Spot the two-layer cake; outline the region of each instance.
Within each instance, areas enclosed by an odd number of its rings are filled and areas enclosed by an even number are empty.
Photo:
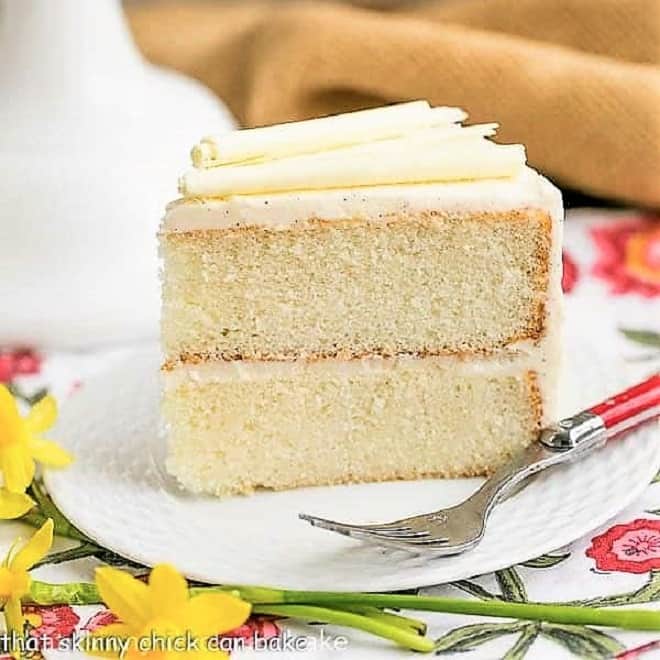
[[[497,145],[489,140],[495,125],[463,126],[464,112],[417,102],[304,122],[240,131],[201,141],[193,151],[194,168],[181,179],[182,198],[169,206],[162,225],[163,287],[164,413],[168,426],[168,468],[189,490],[219,494],[246,493],[258,487],[281,489],[303,485],[486,474],[535,437],[540,425],[553,417],[559,347],[562,205],[558,190],[527,166],[521,145]]]

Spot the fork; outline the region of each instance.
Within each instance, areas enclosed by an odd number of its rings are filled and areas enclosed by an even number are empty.
[[[300,513],[299,518],[315,526],[353,538],[383,546],[417,552],[430,551],[436,556],[447,556],[462,553],[476,546],[483,537],[488,517],[496,504],[510,495],[531,476],[551,467],[579,459],[603,445],[609,440],[660,416],[660,373],[592,407],[541,430],[538,439],[525,449],[515,455],[510,462],[496,471],[476,492],[459,504],[432,512],[378,524],[349,524]]]

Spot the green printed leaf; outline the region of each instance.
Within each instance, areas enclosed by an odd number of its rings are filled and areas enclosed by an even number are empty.
[[[502,598],[507,601],[523,602],[527,602],[527,594],[523,583],[515,568],[510,568],[495,572],[495,576],[502,593]]]
[[[634,342],[647,346],[652,346],[660,349],[660,333],[652,331],[620,328],[619,331],[628,339]]]
[[[546,554],[523,563],[521,565],[528,568],[540,569],[553,567],[564,561],[570,557],[570,552],[560,554]]]
[[[483,587],[473,582],[466,580],[461,580],[450,583],[450,584],[464,592],[474,596],[482,600],[488,600],[499,599],[499,595],[493,594]]]
[[[659,471],[652,480],[651,483],[652,484],[660,482],[660,471]]]
[[[453,630],[436,640],[435,652],[438,654],[467,651],[474,649],[483,644],[503,636],[513,634],[522,630],[528,625],[526,622],[517,622],[513,623],[495,623],[473,624],[457,628]]]
[[[527,627],[518,638],[515,643],[503,657],[503,660],[521,660],[526,656],[527,652],[531,647],[538,635],[539,631],[539,626],[532,624]]]
[[[615,595],[575,601],[568,603],[556,603],[558,604],[575,605],[591,607],[614,607],[633,604],[642,604],[653,602],[660,601],[660,571],[651,571],[647,582],[638,590]]]
[[[48,388],[44,387],[40,388],[31,394],[27,394],[20,388],[18,384],[14,382],[9,382],[7,386],[12,396],[22,401],[30,407],[37,403],[48,394]]]
[[[646,510],[646,513],[653,515],[660,516],[660,509],[653,509],[649,510]]]
[[[68,521],[55,505],[45,489],[41,481],[35,480],[29,487],[28,492],[38,505],[19,519],[36,528],[41,527],[49,517],[53,520],[55,534],[79,542],[78,546],[60,552],[48,554],[38,565],[57,564],[87,557],[94,557],[105,563],[116,566],[141,568],[143,566],[130,561],[98,545],[81,532]]]
[[[642,597],[641,600],[636,600],[632,602],[651,602],[660,600],[660,571],[656,570],[652,570],[649,575],[649,580],[643,587],[636,592],[638,598]]]
[[[612,657],[625,649],[623,645],[613,637],[596,629],[580,626],[553,624],[542,624],[541,633],[547,638],[559,644],[569,651],[581,658],[597,660],[602,660]]]
[[[59,564],[84,558],[93,557],[111,566],[138,568],[144,568],[144,565],[136,563],[121,557],[92,543],[83,543],[75,547],[62,551],[48,554],[43,560],[34,565],[35,568],[45,565],[52,565]]]
[[[21,520],[35,527],[41,526],[48,517],[53,519],[56,535],[61,536],[84,543],[92,544],[93,542],[69,522],[56,507],[40,481],[36,480],[29,486],[28,493],[36,501],[37,507],[26,514]]]
[[[93,557],[98,550],[98,546],[85,544],[80,544],[80,545],[66,550],[54,553],[50,553],[34,566],[36,568],[45,565],[52,565],[89,557]]]

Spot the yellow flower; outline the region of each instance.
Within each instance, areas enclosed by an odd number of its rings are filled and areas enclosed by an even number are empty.
[[[123,657],[132,660],[180,658],[187,656],[200,660],[205,657],[217,660],[228,655],[212,647],[207,641],[244,624],[250,613],[250,604],[230,594],[214,592],[190,597],[185,579],[170,565],[163,564],[154,566],[147,585],[126,573],[110,567],[99,568],[96,572],[96,584],[103,601],[121,622],[105,626],[91,634],[86,648],[91,655],[115,656],[120,654],[119,641],[125,644]],[[188,639],[185,649],[178,646]]]
[[[6,386],[0,384],[0,467],[4,480],[4,486],[0,490],[0,518],[17,518],[35,505],[25,493],[34,476],[36,461],[52,467],[63,467],[71,463],[72,457],[55,443],[41,436],[55,423],[57,415],[57,407],[54,397],[46,396],[33,406],[25,418],[21,417],[16,402]]]
[[[40,529],[20,548],[12,547],[0,567],[0,600],[4,613],[7,631],[23,637],[24,619],[21,604],[21,598],[28,594],[30,590],[31,579],[28,570],[44,558],[50,549],[53,541],[53,521],[49,518]]]

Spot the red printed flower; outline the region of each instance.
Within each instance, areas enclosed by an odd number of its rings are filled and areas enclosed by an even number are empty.
[[[654,297],[660,295],[660,223],[650,219],[637,219],[591,228],[591,234],[599,254],[592,271],[595,276],[610,283],[611,292],[615,294],[637,293],[645,297]]]
[[[111,624],[117,623],[118,619],[111,611],[106,609],[107,610],[101,610],[92,616],[84,625],[81,629],[87,632],[93,632],[98,629]]]
[[[579,270],[576,262],[564,251],[562,255],[563,272],[562,279],[562,288],[564,293],[569,293],[573,290],[579,279]]]
[[[279,636],[281,632],[274,619],[270,617],[255,616],[247,620],[242,626],[222,635],[223,638],[242,639],[246,646],[251,645],[255,638],[264,639],[270,639]]]
[[[58,646],[61,640],[71,636],[80,620],[78,616],[69,605],[45,606],[35,606],[27,605],[22,608],[30,629],[29,633],[32,637],[47,639],[54,648]]]
[[[12,351],[0,351],[0,383],[9,383],[15,376],[22,375],[30,375],[39,373],[41,367],[42,357],[33,351],[28,349],[21,349]]]
[[[595,560],[597,568],[604,571],[614,571],[639,574],[660,568],[660,520],[642,519],[637,519],[629,523],[613,526],[603,534],[593,538],[591,545],[586,551],[585,555]]]

